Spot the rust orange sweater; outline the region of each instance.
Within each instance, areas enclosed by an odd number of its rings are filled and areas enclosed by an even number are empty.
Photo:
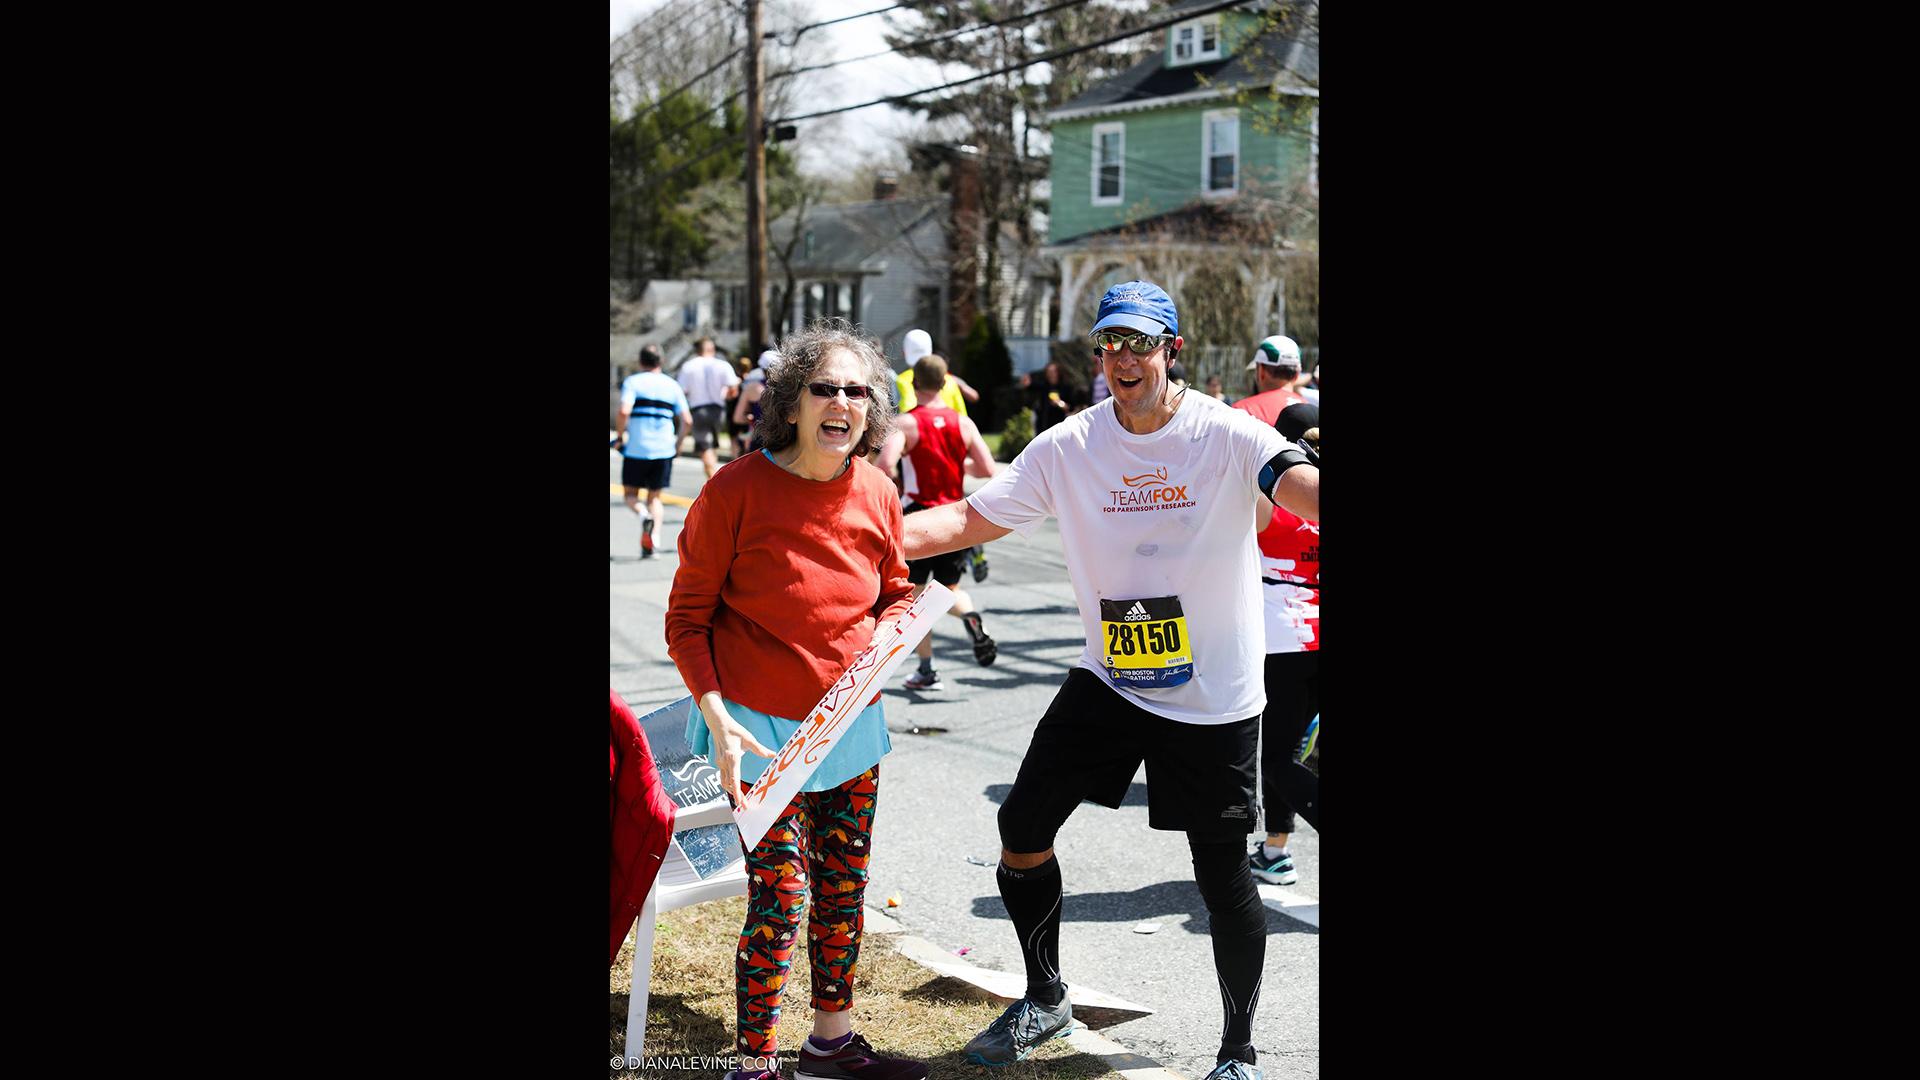
[[[910,605],[912,593],[903,556],[901,510],[893,482],[862,458],[838,477],[823,483],[796,477],[756,452],[723,466],[707,483],[689,511],[678,540],[680,564],[674,578],[665,625],[669,654],[695,700],[709,690],[756,710],[801,721],[872,636],[878,621],[898,619]]]

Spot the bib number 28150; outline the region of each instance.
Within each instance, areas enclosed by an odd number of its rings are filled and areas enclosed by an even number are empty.
[[[1180,685],[1192,679],[1193,665],[1188,629],[1178,598],[1170,597],[1100,600],[1105,662],[1109,676],[1120,684],[1140,688],[1162,688]]]

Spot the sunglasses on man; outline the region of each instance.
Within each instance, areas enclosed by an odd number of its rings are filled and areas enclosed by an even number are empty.
[[[839,392],[844,392],[850,400],[865,400],[871,395],[871,388],[865,384],[836,385],[823,382],[812,382],[808,384],[808,391],[815,397],[831,399]]]
[[[1143,356],[1151,354],[1164,342],[1171,340],[1171,336],[1142,333],[1126,333],[1110,331],[1103,331],[1092,334],[1092,342],[1098,350],[1108,353],[1118,352],[1124,345],[1133,355]]]

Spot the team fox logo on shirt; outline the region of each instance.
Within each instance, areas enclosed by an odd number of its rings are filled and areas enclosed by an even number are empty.
[[[1171,483],[1167,466],[1162,466],[1151,472],[1132,476],[1121,475],[1125,490],[1109,489],[1111,503],[1103,508],[1103,512],[1130,512],[1152,510],[1189,508],[1197,504],[1188,500],[1187,485]]]

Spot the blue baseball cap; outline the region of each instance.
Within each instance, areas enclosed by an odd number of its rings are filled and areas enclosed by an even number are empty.
[[[1164,290],[1151,282],[1137,280],[1117,284],[1108,289],[1101,299],[1097,313],[1097,320],[1090,333],[1117,326],[1151,334],[1178,334],[1178,318],[1174,303]]]

